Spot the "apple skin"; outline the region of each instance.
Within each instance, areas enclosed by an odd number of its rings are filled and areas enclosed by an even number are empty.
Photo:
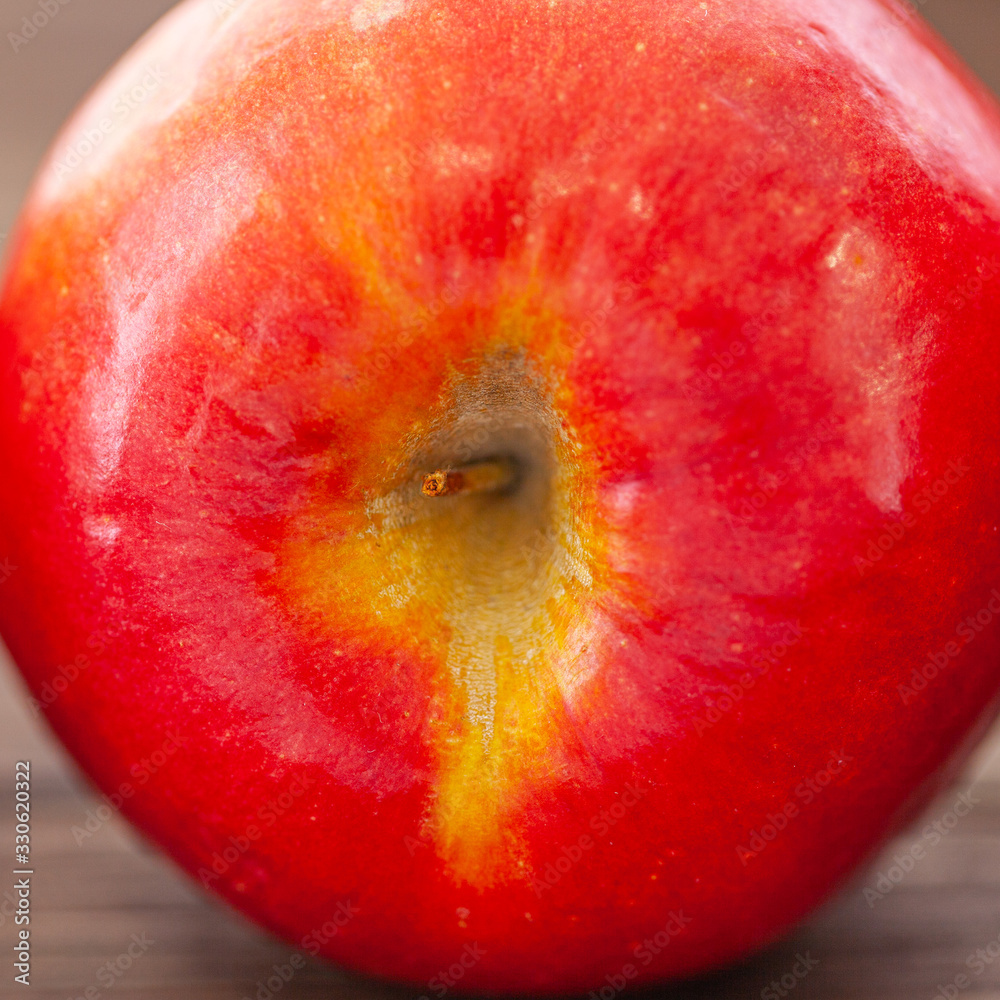
[[[716,967],[765,944],[813,908],[949,778],[996,712],[1000,670],[997,618],[1000,403],[1000,118],[992,100],[928,30],[893,6],[865,0],[564,3],[470,0],[352,3],[245,0],[240,4],[186,3],[158,25],[99,87],[54,145],[13,237],[0,307],[0,555],[17,568],[0,590],[1,632],[49,722],[100,790],[190,873],[301,951],[439,993],[608,991]],[[471,460],[510,451],[527,471],[514,494],[416,501],[413,486],[432,464]]]

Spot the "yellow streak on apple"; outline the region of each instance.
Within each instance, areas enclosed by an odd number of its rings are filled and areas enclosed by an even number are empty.
[[[586,606],[616,589],[606,581],[605,534],[598,512],[599,460],[587,443],[571,438],[573,392],[563,380],[574,355],[570,336],[530,246],[511,256],[490,276],[488,300],[471,263],[457,264],[453,280],[461,293],[445,296],[440,280],[422,270],[416,187],[391,166],[402,151],[396,131],[370,123],[329,162],[316,164],[316,190],[329,192],[307,207],[315,239],[353,279],[362,311],[342,346],[359,371],[380,354],[396,359],[391,370],[367,382],[328,382],[322,410],[344,428],[344,452],[330,455],[326,486],[319,486],[279,553],[278,584],[301,618],[331,636],[348,635],[391,663],[401,646],[429,667],[429,749],[438,769],[421,832],[434,846],[456,881],[478,886],[529,876],[527,852],[517,834],[531,818],[539,792],[554,791],[581,766],[575,724],[566,714],[582,696],[594,621]],[[518,464],[517,489],[475,492],[429,499],[420,492],[424,477],[435,470],[497,457],[508,457]],[[393,754],[391,730],[378,753]]]
[[[356,492],[317,498],[300,534],[284,551],[284,585],[299,606],[327,624],[349,621],[377,653],[405,646],[438,668],[437,689],[429,694],[440,708],[432,749],[438,761],[438,778],[423,833],[430,837],[456,879],[481,887],[512,877],[525,877],[527,857],[515,834],[538,785],[555,787],[571,767],[567,745],[575,728],[566,716],[573,665],[588,645],[585,605],[595,598],[593,488],[579,444],[569,438],[559,417],[558,388],[545,373],[566,349],[558,317],[530,305],[526,298],[505,303],[477,328],[456,334],[441,317],[426,346],[414,345],[413,358],[442,345],[442,325],[460,350],[475,350],[475,360],[457,359],[445,385],[421,365],[393,373],[391,405],[352,404],[366,414]],[[430,498],[421,491],[429,471],[499,457],[518,466],[514,487],[466,491]],[[392,753],[390,732],[381,753]]]

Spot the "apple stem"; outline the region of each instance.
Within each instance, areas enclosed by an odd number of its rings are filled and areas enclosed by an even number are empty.
[[[450,469],[439,469],[425,476],[422,485],[422,494],[428,497],[436,497],[478,492],[498,492],[508,487],[514,481],[516,470],[514,462],[506,458],[494,458]]]

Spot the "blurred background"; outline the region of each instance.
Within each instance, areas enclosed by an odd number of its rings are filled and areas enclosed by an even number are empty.
[[[277,996],[265,985],[274,965],[287,962],[292,949],[270,939],[224,906],[210,899],[115,816],[102,823],[96,812],[102,805],[26,703],[24,689],[0,646],[0,850],[13,844],[13,761],[31,759],[33,778],[32,980],[28,989],[12,981],[14,926],[6,905],[11,877],[0,881],[0,995],[49,1000],[111,996],[118,1000],[193,1000]],[[997,727],[956,784],[817,915],[788,940],[725,974],[655,993],[663,997],[762,998],[782,997],[881,1000],[1000,1000],[1000,958],[990,959],[991,943],[1000,952],[1000,736]],[[36,0],[0,0],[0,247],[6,239],[34,171],[61,122],[118,56],[171,5],[173,0],[59,0],[58,14],[16,53],[6,36],[39,8]],[[995,92],[1000,93],[1000,0],[916,0],[915,4]],[[408,997],[409,993],[359,981],[317,963],[309,965],[279,991],[282,999]],[[133,961],[119,961],[134,935],[149,943]],[[897,866],[897,857],[915,859],[914,844],[927,848],[907,873]],[[924,833],[929,824],[941,832],[934,847]],[[81,838],[89,819],[96,831]]]

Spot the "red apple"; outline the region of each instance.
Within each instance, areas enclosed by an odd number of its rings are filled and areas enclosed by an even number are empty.
[[[1000,117],[990,98],[933,35],[894,5],[873,0],[633,0],[542,3],[535,0],[206,0],[182,5],[131,52],[61,134],[22,215],[0,303],[0,554],[18,567],[0,592],[2,633],[53,727],[107,797],[199,880],[304,951],[430,991],[602,991],[707,969],[756,949],[808,912],[946,779],[994,714],[1000,682],[1000,337]]]

